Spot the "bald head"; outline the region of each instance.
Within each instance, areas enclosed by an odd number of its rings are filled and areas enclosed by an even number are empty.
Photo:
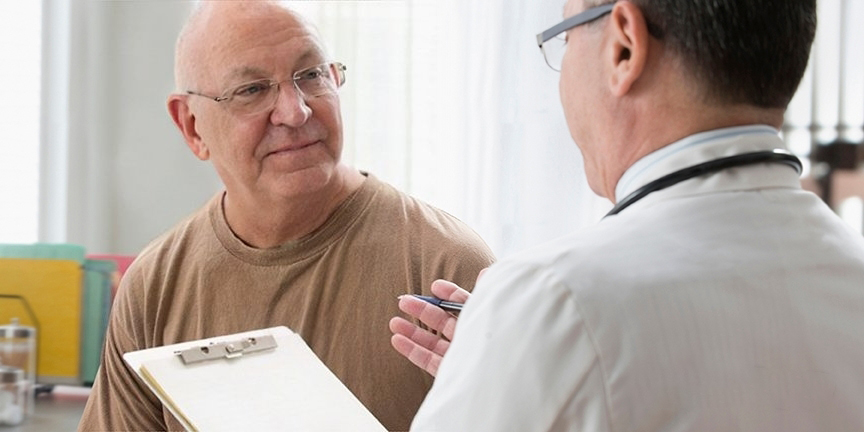
[[[247,49],[264,47],[281,38],[303,37],[312,38],[322,53],[324,49],[314,26],[297,13],[274,1],[202,1],[191,14],[178,37],[175,50],[175,81],[176,91],[180,93],[219,81],[219,67],[238,53]]]

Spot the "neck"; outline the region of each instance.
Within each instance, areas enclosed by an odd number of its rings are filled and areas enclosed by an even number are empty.
[[[778,128],[782,125],[783,109],[764,109],[746,105],[722,106],[688,103],[677,107],[669,106],[652,114],[648,109],[640,115],[633,116],[626,126],[614,128],[617,133],[608,141],[609,148],[615,148],[616,152],[609,152],[609,158],[603,162],[604,169],[601,174],[600,190],[595,192],[614,201],[619,197],[615,197],[615,189],[619,180],[626,170],[640,159],[657,150],[694,134],[722,128],[758,124],[764,124]],[[657,110],[655,104],[652,109]]]
[[[330,181],[320,189],[312,193],[287,197],[254,197],[250,194],[225,192],[222,205],[227,223],[236,236],[250,246],[263,249],[275,247],[307,236],[321,227],[338,207],[363,184],[365,177],[355,169],[340,164],[336,173]]]

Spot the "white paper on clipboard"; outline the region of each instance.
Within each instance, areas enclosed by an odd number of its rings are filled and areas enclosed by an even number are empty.
[[[322,363],[301,337],[286,327],[282,326],[125,353],[123,358],[182,424],[189,430],[214,431],[261,430],[308,431],[358,431],[381,432],[386,430],[338,378]],[[197,356],[184,362],[181,353]],[[265,341],[276,345],[265,347],[255,341]]]

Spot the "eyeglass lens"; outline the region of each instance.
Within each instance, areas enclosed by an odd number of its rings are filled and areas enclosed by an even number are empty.
[[[280,94],[280,88],[282,84],[268,80],[262,80],[238,86],[230,93],[226,102],[227,108],[235,114],[244,115],[254,114],[268,110],[274,106]],[[307,100],[327,94],[334,93],[344,80],[344,72],[340,69],[341,65],[332,64],[318,66],[295,73],[293,83],[301,98]]]
[[[566,50],[566,43],[565,34],[563,33],[550,39],[543,43],[542,49],[547,65],[556,71],[560,71],[563,60],[563,57]]]

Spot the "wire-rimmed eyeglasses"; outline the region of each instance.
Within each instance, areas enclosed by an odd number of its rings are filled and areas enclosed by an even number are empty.
[[[272,109],[275,105],[280,93],[280,82],[270,79],[262,79],[243,83],[228,89],[219,96],[212,96],[193,91],[187,90],[186,94],[204,97],[223,104],[227,110],[233,114],[241,116],[257,114]],[[347,68],[344,64],[337,62],[316,65],[296,72],[292,76],[291,80],[295,89],[304,100],[335,92],[345,81],[345,72]]]
[[[595,20],[611,12],[614,6],[614,2],[590,8],[580,13],[565,19],[561,22],[536,35],[538,45],[542,52],[545,60],[549,67],[556,71],[560,71],[563,57],[566,47],[566,38],[561,34],[573,28]]]

